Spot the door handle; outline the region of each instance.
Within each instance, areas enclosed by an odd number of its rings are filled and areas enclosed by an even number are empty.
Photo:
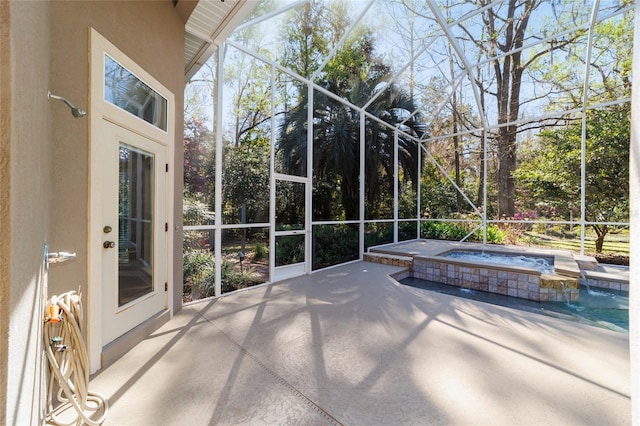
[[[110,248],[114,248],[115,246],[115,242],[113,241],[104,241],[103,246],[106,249]]]

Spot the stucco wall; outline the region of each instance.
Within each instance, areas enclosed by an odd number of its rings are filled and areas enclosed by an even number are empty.
[[[11,69],[9,65],[10,61],[10,30],[9,7],[8,2],[0,2],[0,305],[7,306],[9,302],[9,269],[8,265],[10,252],[8,243],[10,212],[9,194],[10,190],[10,164],[9,160],[10,150],[10,87]],[[8,321],[1,321],[0,326],[0,421],[6,420],[6,397],[8,354]]]
[[[10,316],[7,345],[9,358],[9,365],[7,373],[7,424],[37,424],[42,412],[44,391],[41,385],[44,372],[41,341],[43,294],[46,278],[43,269],[43,246],[50,238],[52,195],[52,163],[51,110],[47,100],[49,57],[50,50],[48,4],[36,2],[11,3],[9,7],[10,19],[10,67],[11,81],[9,105],[3,105],[3,115],[7,106],[10,114],[10,125],[9,148],[10,152],[9,223],[8,235],[3,235],[3,245],[9,242],[10,257],[9,264],[9,302]]]
[[[41,424],[45,394],[43,379],[46,366],[42,353],[42,312],[47,282],[49,295],[79,289],[87,293],[88,158],[88,119],[74,119],[68,109],[60,102],[47,100],[47,90],[70,99],[76,106],[86,109],[88,105],[88,49],[89,27],[93,27],[144,68],[176,95],[176,152],[173,170],[176,177],[177,225],[181,226],[182,126],[184,24],[170,0],[133,2],[79,1],[0,1],[0,41],[3,47],[0,53],[1,91],[0,135],[2,139],[0,185],[2,200],[0,204],[0,261],[2,307],[9,310],[9,321],[0,321],[0,386],[0,424]],[[47,274],[43,267],[45,242],[54,251],[67,250],[77,252],[77,261],[52,267]],[[181,236],[179,228],[173,232],[177,247],[174,287],[181,298]]]

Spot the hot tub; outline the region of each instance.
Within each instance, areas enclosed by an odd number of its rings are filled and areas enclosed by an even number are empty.
[[[373,248],[369,251],[409,255],[413,258],[411,275],[416,278],[471,289],[537,301],[552,301],[565,302],[578,300],[580,270],[571,253],[562,251],[542,251],[510,246],[485,245],[476,243],[464,243],[433,240],[417,240]],[[507,264],[481,258],[478,254],[484,253],[490,257],[526,258],[535,259],[533,263],[539,263],[539,259],[543,259],[547,264],[553,265],[553,271],[542,271],[533,267],[520,264]],[[450,257],[451,253],[461,251],[475,255],[478,259],[465,259]]]

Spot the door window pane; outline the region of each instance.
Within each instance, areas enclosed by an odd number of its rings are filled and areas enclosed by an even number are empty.
[[[302,230],[305,226],[305,184],[298,182],[279,180],[276,183],[276,230]]]
[[[122,306],[153,291],[153,251],[155,163],[153,154],[124,144],[120,144],[119,151],[119,186],[118,263],[118,306]]]
[[[305,235],[292,235],[276,236],[276,261],[275,265],[276,267],[300,263],[305,261]]]
[[[105,81],[104,100],[165,131],[167,130],[167,100],[162,96],[109,56],[105,54]]]

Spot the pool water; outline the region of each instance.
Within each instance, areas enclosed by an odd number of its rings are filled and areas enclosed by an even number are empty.
[[[407,278],[400,281],[401,284],[422,289],[521,310],[591,325],[624,333],[628,333],[629,327],[628,302],[628,292],[607,289],[580,287],[579,302],[538,302],[474,290],[412,278]]]
[[[525,267],[536,269],[542,273],[553,274],[554,272],[553,258],[538,257],[529,255],[518,255],[504,254],[489,252],[484,252],[472,250],[463,250],[461,251],[454,251],[447,253],[444,257],[468,261]]]

